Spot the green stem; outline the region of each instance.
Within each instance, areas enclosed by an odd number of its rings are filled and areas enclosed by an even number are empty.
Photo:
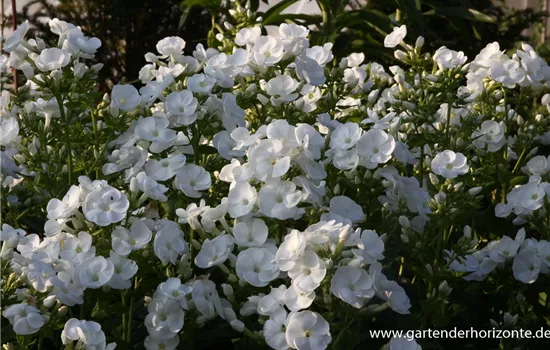
[[[450,149],[451,148],[450,141],[450,124],[452,109],[452,104],[450,101],[448,104],[448,108],[446,124],[446,139],[447,145]]]
[[[68,175],[68,181],[69,185],[72,185],[73,159],[72,161],[72,145],[70,139],[70,134],[69,136],[67,132],[67,153],[68,151],[67,159],[68,165],[67,163],[68,169],[67,167]],[[65,112],[64,107],[62,103],[62,96],[59,94],[55,94],[56,101],[57,101],[60,112],[62,118],[65,122],[65,127],[68,128],[70,124],[69,121],[68,117]]]
[[[132,323],[133,311],[134,301],[132,297],[130,300],[130,305],[128,311],[127,330],[126,341],[129,343],[131,343],[131,337]]]

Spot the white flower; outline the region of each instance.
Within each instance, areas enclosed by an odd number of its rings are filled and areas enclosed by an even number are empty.
[[[442,176],[448,179],[453,179],[460,175],[464,175],[468,172],[469,168],[466,157],[461,153],[457,153],[447,150],[437,154],[434,158],[431,163],[431,168],[434,173]]]
[[[104,226],[121,221],[125,218],[129,206],[129,202],[127,196],[112,186],[106,185],[94,190],[87,195],[83,204],[83,211],[86,219],[100,226]]]
[[[275,261],[275,254],[267,248],[261,248],[253,247],[239,253],[235,267],[238,277],[242,280],[256,287],[263,287],[267,285],[279,275],[279,270]]]
[[[285,174],[290,169],[290,157],[281,155],[281,152],[283,148],[283,144],[278,140],[274,139],[270,139],[266,140],[263,140],[251,150],[248,157],[250,168],[254,171],[255,175],[259,180],[263,181],[274,178],[279,178]]]
[[[168,339],[159,340],[154,338],[149,335],[145,338],[144,345],[146,350],[176,350],[179,344],[179,336],[175,335]]]
[[[19,129],[19,124],[16,118],[12,117],[2,117],[0,121],[0,145],[6,146],[12,142],[16,139],[19,133],[20,127]],[[1,68],[0,71],[1,73]]]
[[[148,117],[138,121],[136,130],[141,139],[152,142],[149,150],[154,153],[159,153],[165,150],[169,147],[176,137],[176,131],[168,128],[169,122],[166,118]]]
[[[392,338],[389,343],[384,347],[385,350],[421,350],[422,349],[420,345],[419,346],[415,340],[416,339],[408,338]],[[386,346],[389,347],[386,349]]]
[[[148,176],[153,179],[157,181],[165,181],[170,179],[175,176],[176,172],[185,164],[186,160],[185,155],[181,154],[174,154],[176,155],[171,155],[164,159],[157,160],[152,158],[149,159],[145,165],[145,170]]]
[[[252,186],[246,181],[238,181],[233,187],[230,191],[228,195],[228,212],[232,218],[236,218],[244,216],[251,212],[256,202],[257,196],[256,189]]]
[[[388,48],[393,48],[400,44],[403,40],[407,34],[407,29],[405,25],[403,25],[399,27],[394,27],[392,33],[389,34],[385,37],[384,42],[384,46]]]
[[[166,298],[178,302],[181,307],[185,309],[187,306],[187,301],[186,296],[192,292],[192,287],[186,284],[182,284],[180,278],[169,278],[164,282],[160,283],[156,290],[154,294],[154,299],[160,300],[162,298]]]
[[[238,246],[245,247],[262,246],[266,242],[268,235],[268,227],[262,219],[256,218],[248,219],[236,222],[233,228],[233,234],[235,238],[235,242]]]
[[[238,31],[235,37],[235,44],[239,46],[244,46],[248,44],[254,44],[257,39],[261,36],[261,27],[251,27],[247,28],[243,28]]]
[[[196,74],[192,76],[187,79],[187,88],[191,91],[197,93],[210,93],[213,87],[216,82],[216,79],[205,75],[201,73],[202,74]]]
[[[61,336],[62,344],[67,345],[72,344],[72,342],[77,341],[77,347],[88,349],[108,350],[112,350],[116,347],[115,343],[106,344],[106,337],[99,324],[93,321],[79,320],[75,318],[70,318],[65,324]]]
[[[206,269],[216,265],[223,264],[227,259],[232,250],[233,246],[233,239],[231,235],[223,234],[225,235],[218,236],[211,240],[206,238],[203,243],[200,251],[195,258],[194,263],[200,268]]]
[[[270,79],[265,86],[265,89],[268,95],[271,96],[270,101],[275,106],[279,106],[284,103],[287,103],[293,101],[298,97],[298,93],[295,92],[299,84],[291,76],[287,75],[280,75],[276,77],[271,79]]]
[[[296,189],[296,185],[294,183],[287,181],[280,181],[276,183],[263,185],[258,196],[258,204],[260,212],[266,216],[276,218],[280,220],[284,220],[302,215],[305,210],[297,208],[302,196],[302,192]]]
[[[384,259],[384,243],[376,233],[376,232],[369,230],[364,230],[361,235],[360,242],[358,245],[359,249],[353,249],[354,255],[362,258],[365,264],[371,264],[379,260]]]
[[[325,350],[332,340],[328,323],[319,313],[308,311],[301,311],[290,315],[287,326],[285,335],[288,344],[291,348],[299,350]]]
[[[176,176],[174,182],[174,187],[180,190],[189,197],[194,198],[199,198],[201,195],[200,191],[209,189],[211,185],[211,178],[210,174],[203,167],[193,164],[186,164],[176,172]]]
[[[288,271],[289,277],[293,280],[292,283],[302,291],[306,292],[310,292],[319,287],[326,274],[326,266],[323,260],[314,252],[310,250],[306,250],[296,262],[293,268]]]
[[[359,140],[362,134],[362,130],[357,123],[348,122],[348,123],[338,125],[331,135],[330,142],[330,146],[332,149],[347,150],[354,146]]]
[[[251,59],[253,63],[259,66],[269,67],[279,62],[282,58],[284,53],[283,48],[283,44],[281,40],[272,36],[260,36],[255,42],[252,51],[251,55]]]
[[[4,51],[10,53],[18,48],[23,40],[29,29],[29,21],[25,20],[22,24],[20,24],[12,34],[8,37],[4,43],[3,47]]]
[[[315,61],[321,66],[325,66],[328,62],[332,61],[334,56],[331,51],[333,44],[331,43],[326,43],[322,46],[316,46],[309,48],[305,50],[305,56],[309,57]]]
[[[11,226],[7,224],[3,224],[0,233],[0,241],[3,242],[2,253],[8,249],[10,250],[16,247],[20,243],[21,239],[25,237],[28,234],[24,230],[20,229],[16,229]],[[267,225],[266,228],[267,231]],[[1,257],[4,258],[4,256]]]
[[[458,51],[451,50],[443,46],[438,49],[435,53],[433,59],[441,70],[446,69],[452,69],[456,67],[464,64],[467,60],[467,58],[462,51],[456,52]]]
[[[380,297],[388,302],[392,310],[398,313],[403,314],[408,314],[411,306],[410,301],[404,290],[396,281],[383,280],[379,282],[382,291],[382,295]],[[375,280],[377,278],[373,276]]]
[[[306,27],[292,23],[282,23],[279,27],[279,33],[281,38],[283,42],[285,53],[288,55],[299,55],[305,49],[309,46],[309,41],[307,38],[309,31]]]
[[[137,273],[138,269],[136,262],[125,257],[117,254],[113,251],[111,251],[108,260],[111,261],[114,267],[114,273],[111,279],[108,284],[111,287],[115,289],[129,289],[132,285],[131,278]]]
[[[299,79],[309,84],[314,86],[318,86],[324,84],[326,80],[323,67],[314,59],[309,57],[302,54],[296,59],[295,64],[295,71]]]
[[[284,284],[276,288],[272,288],[269,294],[262,297],[259,301],[257,311],[259,315],[263,315],[268,316],[276,312],[281,309],[284,309],[283,295],[287,288]]]
[[[133,223],[129,230],[118,225],[113,231],[111,235],[112,239],[112,248],[118,255],[127,256],[132,251],[141,249],[149,243],[152,237],[152,232],[144,221],[137,220]]]
[[[59,254],[62,259],[70,261],[74,263],[81,262],[91,257],[95,254],[95,247],[92,247],[92,236],[88,233],[83,231],[78,233],[78,238],[70,234],[66,234],[66,237],[62,244],[62,248]]]
[[[48,219],[65,219],[69,218],[80,205],[80,190],[78,186],[72,185],[67,193],[61,201],[58,199],[54,198],[49,201],[46,209],[48,213]]]
[[[289,288],[284,291],[283,296],[283,300],[288,309],[292,311],[298,311],[310,307],[314,300],[316,295],[314,291],[304,291],[300,289],[293,283]]]
[[[354,223],[361,222],[365,216],[361,206],[360,206],[347,196],[334,196],[330,201],[330,212],[341,216],[350,220]]]
[[[183,91],[175,92],[170,93],[167,97],[164,104],[165,109],[168,114],[173,115],[177,117],[177,122],[182,125],[187,126],[193,123],[197,119],[196,111],[198,103],[197,99],[194,97],[192,92],[188,90]]]
[[[185,314],[183,310],[177,302],[167,299],[162,300],[152,300],[148,307],[149,314],[146,317],[144,322],[148,332],[153,338],[161,340],[166,340],[170,339],[180,331],[183,327]]]
[[[140,104],[142,99],[138,91],[134,86],[130,85],[119,85],[114,86],[111,93],[111,98],[114,105],[124,111],[131,111],[135,109]]]
[[[293,230],[288,234],[286,235],[284,241],[280,245],[275,256],[276,260],[278,266],[281,271],[287,271],[291,269],[296,265],[298,260],[304,252],[307,246],[307,240],[305,234],[297,230]]]
[[[491,120],[486,120],[481,124],[480,129],[473,132],[471,136],[473,140],[472,143],[479,149],[483,149],[486,145],[489,152],[495,152],[499,150],[506,142],[505,131],[506,127],[504,122],[498,122]]]
[[[167,37],[159,41],[156,46],[157,50],[161,55],[165,56],[176,55],[181,54],[184,48],[186,43],[183,39],[179,37],[174,36],[172,37]]]
[[[41,328],[48,319],[46,316],[42,316],[39,310],[33,306],[24,303],[22,304],[14,304],[6,307],[2,315],[9,320],[10,323],[13,327],[14,332],[19,335],[27,335],[35,333]]]
[[[172,222],[170,222],[156,233],[154,240],[154,250],[156,255],[162,262],[163,266],[171,262],[172,264],[176,264],[178,257],[184,254],[188,251],[188,246],[183,237],[183,232],[180,230],[178,225]]]
[[[525,249],[521,251],[514,257],[512,269],[514,278],[519,281],[529,284],[534,283],[537,279],[541,269],[542,262],[540,258],[536,253],[536,250],[530,249]]]
[[[374,295],[373,282],[371,276],[362,268],[351,266],[343,266],[338,268],[331,281],[331,292],[340,299],[358,309],[363,307]]]
[[[90,258],[82,262],[78,267],[78,275],[80,283],[87,288],[96,289],[108,283],[112,277],[114,273],[114,267],[113,262],[104,258],[104,257],[99,256]]]
[[[80,28],[74,28],[67,31],[66,35],[66,39],[63,44],[63,49],[67,50],[74,54],[79,54],[86,58],[92,58],[93,56],[101,45],[101,41],[95,37],[90,38],[85,36],[84,35]]]
[[[360,164],[369,169],[373,169],[377,167],[378,164],[383,164],[390,160],[396,144],[394,138],[383,130],[377,129],[371,129],[364,133],[357,143],[356,148],[358,153],[361,157]]]
[[[164,193],[169,189],[163,185],[158,183],[152,178],[147,176],[146,172],[139,172],[136,177],[131,179],[131,186],[135,185],[139,191],[143,192],[145,195],[151,199],[156,200],[163,202],[168,201],[166,196]]]
[[[546,157],[541,155],[540,156],[536,156],[530,159],[522,170],[530,175],[534,175],[541,176],[547,174],[550,170],[550,157]]]
[[[503,236],[502,238],[496,241],[491,241],[487,247],[489,251],[489,256],[494,262],[499,263],[505,262],[505,261],[514,257],[517,253],[521,243],[513,239],[508,236]]]
[[[207,319],[211,319],[219,315],[218,314],[217,310],[223,311],[220,298],[216,289],[216,285],[210,280],[198,279],[193,282],[192,289],[192,299],[194,303],[197,310]]]
[[[35,60],[35,64],[40,70],[44,72],[61,69],[69,64],[71,58],[71,54],[64,50],[57,48],[48,48],[43,50],[40,54]]]
[[[264,336],[267,344],[272,348],[278,350],[284,350],[288,349],[289,345],[286,340],[286,331],[289,318],[288,317],[286,310],[281,308],[276,311],[270,315],[270,319],[265,322],[263,329]]]

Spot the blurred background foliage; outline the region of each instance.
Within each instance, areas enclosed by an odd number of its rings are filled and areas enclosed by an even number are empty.
[[[545,12],[532,9],[520,10],[510,8],[505,5],[503,0],[322,0],[315,0],[322,13],[318,15],[294,14],[285,13],[285,9],[303,0],[283,0],[264,12],[258,12],[264,25],[277,25],[284,22],[293,22],[313,28],[311,44],[318,45],[327,42],[334,42],[334,54],[339,58],[354,52],[364,52],[368,59],[389,62],[393,61],[393,51],[385,48],[383,44],[384,37],[390,32],[394,26],[405,24],[408,29],[408,39],[412,44],[420,34],[425,38],[427,51],[433,51],[442,46],[464,51],[471,59],[488,43],[495,41],[501,42],[502,49],[511,49],[522,41],[528,42],[535,47],[539,46],[541,25],[547,16]],[[186,11],[200,6],[209,10],[219,21],[227,17],[221,0],[184,0],[181,5],[184,10],[183,19],[187,18]],[[257,11],[259,0],[251,2],[252,11]]]
[[[321,11],[320,15],[292,14],[284,13],[287,8],[303,0],[282,0],[263,12],[257,11],[261,1],[267,4],[267,0],[249,0],[252,13],[262,17],[261,23],[265,25],[277,25],[284,22],[293,22],[308,26],[312,31],[312,45],[334,42],[334,52],[338,59],[352,52],[364,52],[368,59],[389,63],[393,63],[392,51],[383,47],[383,38],[395,25],[407,24],[410,44],[419,35],[425,36],[426,50],[434,50],[444,45],[450,48],[461,50],[471,59],[489,42],[499,41],[504,49],[510,49],[525,41],[537,47],[544,56],[550,52],[541,42],[542,25],[547,16],[542,11],[530,10],[514,10],[506,7],[501,0],[315,0]],[[59,0],[54,4],[47,0],[30,0],[18,15],[18,22],[25,18],[34,24],[34,34],[48,40],[55,40],[48,27],[46,19],[54,17],[80,25],[86,33],[100,38],[103,43],[97,59],[106,65],[101,74],[103,90],[117,83],[135,81],[140,68],[144,65],[144,53],[153,51],[157,41],[167,36],[178,35],[187,41],[186,51],[190,53],[197,43],[217,45],[215,35],[220,31],[224,22],[229,21],[229,0]],[[9,26],[9,17],[4,24]]]

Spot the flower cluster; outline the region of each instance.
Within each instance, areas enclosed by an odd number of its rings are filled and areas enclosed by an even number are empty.
[[[450,292],[464,280],[483,283],[491,272],[513,260],[513,274],[517,281],[530,284],[550,271],[549,217],[550,203],[550,158],[540,150],[550,143],[550,94],[550,67],[526,44],[510,58],[493,42],[469,64],[464,53],[442,47],[432,55],[422,52],[422,37],[412,47],[404,42],[407,27],[401,26],[387,36],[384,46],[394,49],[399,64],[387,69],[357,52],[335,63],[331,44],[311,45],[307,27],[283,23],[274,35],[264,35],[261,27],[241,24],[215,36],[221,46],[207,49],[200,44],[185,54],[186,42],[177,36],[160,40],[138,75],[143,86],[117,85],[102,100],[90,92],[99,66],[86,66],[102,43],[83,34],[79,27],[54,19],[49,25],[60,41],[52,49],[39,39],[26,41],[27,23],[20,26],[4,44],[8,66],[22,70],[27,80],[24,100],[4,90],[0,99],[3,195],[15,211],[29,208],[2,224],[1,247],[4,313],[17,335],[43,338],[61,322],[66,325],[53,343],[70,348],[113,349],[118,341],[129,343],[137,339],[148,349],[175,349],[192,343],[195,333],[224,322],[234,335],[277,350],[343,348],[350,328],[396,318],[424,328],[443,314],[453,317],[466,306]],[[45,214],[37,229],[20,220],[36,207]],[[414,340],[394,338],[385,346],[390,349],[421,348]],[[122,321],[112,325],[114,338],[100,330],[109,317]],[[541,103],[532,111],[522,105],[535,96]],[[480,216],[492,217],[489,224],[482,225]],[[73,318],[73,310],[80,310],[80,319]],[[71,135],[79,130],[82,141]],[[519,232],[513,240],[510,228]],[[37,199],[27,199],[31,190]]]

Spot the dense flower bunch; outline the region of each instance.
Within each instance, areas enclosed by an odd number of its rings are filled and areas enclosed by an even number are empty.
[[[549,217],[550,203],[550,159],[539,150],[550,143],[549,112],[550,67],[526,44],[511,57],[500,51],[497,43],[490,44],[469,64],[463,53],[441,47],[433,56],[421,52],[423,38],[418,38],[414,47],[405,44],[406,26],[397,28],[385,38],[386,48],[403,47],[394,56],[403,64],[386,69],[358,53],[334,63],[331,43],[310,46],[307,27],[282,23],[276,35],[263,35],[262,28],[241,24],[217,35],[219,49],[196,46],[191,55],[183,55],[186,44],[179,36],[161,39],[138,76],[144,86],[118,85],[103,100],[91,92],[98,67],[88,63],[101,43],[67,22],[51,20],[51,31],[59,35],[57,46],[51,48],[39,39],[26,41],[27,24],[23,24],[4,44],[3,69],[8,66],[21,70],[29,81],[17,97],[1,92],[3,197],[15,211],[30,204],[20,195],[55,173],[67,174],[68,182],[40,192],[38,202],[45,217],[44,226],[28,233],[17,219],[2,224],[3,315],[11,324],[20,344],[29,346],[47,341],[71,349],[109,349],[138,340],[146,349],[177,349],[192,341],[195,332],[222,322],[255,344],[277,349],[306,349],[345,348],[350,328],[378,321],[377,315],[411,321],[407,327],[432,326],[432,318],[453,308],[452,287],[467,281],[482,281],[512,258],[517,289],[550,271]],[[516,238],[479,223],[479,212],[496,222],[512,215]],[[393,339],[386,347],[393,349],[421,348],[413,339]],[[71,135],[70,121],[81,123],[83,142]],[[523,107],[534,98],[538,101],[532,109]],[[56,135],[64,141],[63,150],[56,143]]]

